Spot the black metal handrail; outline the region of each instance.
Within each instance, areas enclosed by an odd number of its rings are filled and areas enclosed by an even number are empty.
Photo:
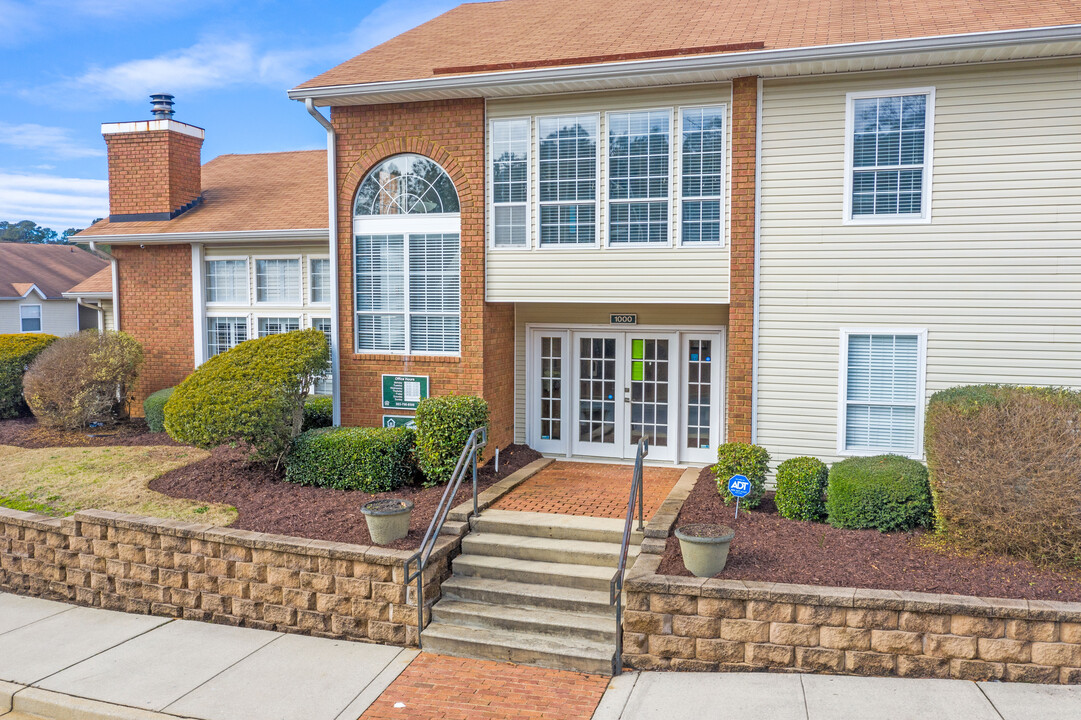
[[[467,469],[472,468],[473,494],[473,510],[467,521],[478,514],[477,468],[479,451],[487,445],[487,427],[478,427],[471,433],[465,445],[420,546],[417,552],[405,561],[406,586],[415,579],[417,583],[416,594],[418,613],[418,647],[421,647],[421,634],[424,624],[424,606],[423,575],[435,543],[441,531]],[[411,573],[410,566],[416,562],[416,570]]]
[[[638,510],[638,532],[644,532],[643,506],[644,502],[643,473],[643,460],[648,454],[648,441],[643,438],[638,443],[624,528],[618,565],[610,585],[610,604],[616,607],[616,651],[613,660],[613,677],[622,674],[622,591],[630,538],[632,533],[631,529],[635,506]]]

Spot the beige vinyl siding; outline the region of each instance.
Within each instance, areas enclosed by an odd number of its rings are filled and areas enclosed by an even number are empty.
[[[611,314],[637,314],[637,325],[644,326],[686,327],[705,326],[728,326],[728,305],[648,304],[624,304],[614,305],[538,303],[517,303],[515,310],[515,443],[526,443],[526,417],[527,367],[526,348],[527,326],[535,324],[593,325],[604,326],[609,325]],[[617,326],[616,329],[625,330],[629,326]]]
[[[557,298],[566,302],[656,302],[727,303],[729,282],[730,148],[731,86],[727,83],[603,93],[587,93],[493,100],[487,102],[487,119],[531,117],[529,249],[494,248],[491,244],[491,212],[487,213],[486,296],[492,302],[542,302]],[[672,109],[671,142],[675,148],[671,169],[670,247],[630,248],[606,248],[607,234],[606,192],[607,188],[607,112],[651,109]],[[577,113],[598,113],[599,163],[597,228],[598,248],[538,248],[538,202],[536,117]],[[722,246],[680,248],[678,234],[680,147],[679,110],[681,106],[725,105],[725,155]],[[486,144],[486,167],[490,168],[490,145]],[[490,183],[490,169],[484,174]]]
[[[113,300],[102,300],[100,303],[104,314],[103,321],[103,327],[107,330],[114,330],[115,317]]]
[[[926,394],[963,383],[999,383],[1081,386],[1081,192],[1081,65],[1072,60],[1007,63],[933,70],[858,74],[813,79],[764,81],[761,180],[761,285],[757,438],[778,462],[805,453],[830,461],[837,459],[840,328],[847,327],[927,329]],[[931,220],[928,224],[868,225],[842,224],[846,92],[935,87]]]
[[[0,334],[22,333],[21,326],[20,305],[41,305],[42,326],[41,333],[64,336],[78,332],[77,305],[75,301],[58,299],[42,300],[36,293],[32,292],[26,299],[0,301]]]

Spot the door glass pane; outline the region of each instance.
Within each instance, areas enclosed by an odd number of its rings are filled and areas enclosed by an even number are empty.
[[[668,377],[669,339],[631,339],[631,364],[630,443],[635,444],[644,437],[651,446],[666,447],[668,436]]]
[[[580,357],[579,378],[579,441],[611,444],[615,444],[615,372],[616,344],[614,339],[592,338],[581,338],[579,350]]]
[[[562,371],[562,337],[541,337],[540,360],[540,435],[542,440],[562,440],[561,433]]]
[[[687,364],[687,391],[688,395],[687,406],[688,410],[687,425],[687,448],[710,448],[710,423],[712,343],[708,340],[690,340]]]

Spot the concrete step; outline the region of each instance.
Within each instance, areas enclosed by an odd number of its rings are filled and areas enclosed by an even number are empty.
[[[621,547],[618,543],[572,540],[477,532],[463,537],[462,554],[490,555],[502,557],[544,562],[616,567]],[[628,546],[628,567],[639,552],[638,546]]]
[[[510,511],[487,509],[471,521],[475,532],[490,533],[610,543],[621,543],[625,525],[625,519],[596,518],[562,514]],[[641,542],[642,534],[633,530],[637,525],[636,519],[632,525],[631,544],[636,545]]]
[[[604,616],[614,615],[614,609],[609,603],[609,592],[514,582],[476,577],[454,575],[441,585],[441,602],[445,599],[523,608],[540,608]]]
[[[455,656],[503,661],[595,674],[611,675],[614,650],[612,645],[579,640],[573,641],[544,635],[522,632],[488,629],[433,622],[423,631],[422,642],[424,651]]]
[[[615,570],[611,567],[592,565],[584,565],[525,560],[489,555],[460,555],[452,561],[453,574],[457,575],[553,586],[605,591],[609,590]]]
[[[432,610],[433,622],[455,625],[528,633],[572,640],[586,640],[614,647],[615,639],[615,623],[613,617],[533,608],[523,608],[449,600],[443,600],[435,605]]]

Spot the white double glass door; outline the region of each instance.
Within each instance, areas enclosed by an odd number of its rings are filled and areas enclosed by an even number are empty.
[[[721,432],[722,338],[720,332],[706,333],[671,331],[621,331],[530,328],[529,333],[529,405],[528,433],[532,447],[544,452],[590,457],[633,458],[640,438],[649,441],[649,458],[654,461],[711,462]]]

